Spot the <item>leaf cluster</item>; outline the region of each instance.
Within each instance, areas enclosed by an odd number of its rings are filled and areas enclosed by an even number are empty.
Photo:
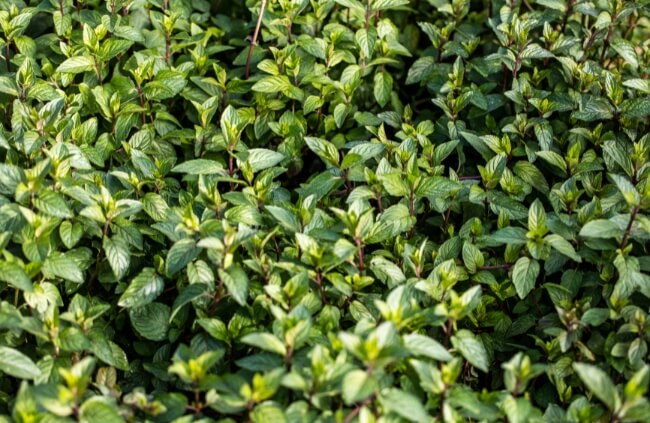
[[[650,422],[648,347],[650,302],[650,2],[643,0],[0,0],[0,421],[33,422],[399,422]]]

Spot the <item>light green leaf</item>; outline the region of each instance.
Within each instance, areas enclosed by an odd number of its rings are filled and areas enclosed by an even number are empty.
[[[34,201],[34,205],[42,212],[47,215],[60,218],[72,218],[74,215],[70,209],[64,198],[60,193],[48,190],[42,190]]]
[[[489,366],[489,361],[485,347],[481,339],[477,337],[471,332],[465,329],[460,329],[451,339],[453,346],[458,349],[464,358],[471,364],[484,372],[488,372]]]
[[[78,263],[74,260],[66,255],[59,254],[57,255],[51,256],[46,259],[43,265],[42,271],[45,276],[49,278],[57,277],[80,284],[84,282],[84,275]]]
[[[446,362],[451,360],[452,358],[451,354],[438,342],[428,336],[417,334],[409,334],[404,337],[404,347],[411,353],[416,356],[422,356],[430,358],[434,360]]]
[[[356,369],[347,373],[343,379],[342,386],[342,392],[343,398],[346,404],[350,405],[363,400],[371,395],[377,387],[377,383],[375,379],[367,374],[369,373],[362,370]]]
[[[127,271],[130,263],[130,254],[127,243],[122,238],[118,237],[109,238],[107,235],[103,241],[103,246],[104,252],[108,260],[110,266],[117,280],[121,280]]]
[[[539,151],[535,154],[543,160],[553,166],[559,169],[565,174],[567,170],[567,165],[563,157],[557,153],[553,151]]]
[[[284,158],[284,155],[278,152],[272,150],[259,148],[248,150],[248,156],[247,161],[250,165],[253,172],[257,172],[274,166],[281,162]]]
[[[357,0],[336,0],[334,1],[342,6],[350,8],[358,11],[365,12],[365,8],[361,2]]]
[[[312,151],[327,163],[333,166],[338,166],[339,160],[339,153],[337,148],[330,142],[319,138],[311,137],[304,137],[305,141],[309,149]]]
[[[265,206],[265,210],[269,212],[273,217],[276,220],[286,229],[291,232],[300,232],[301,228],[300,222],[294,213],[283,207],[272,206],[271,205]]]
[[[293,85],[290,81],[287,76],[283,75],[277,75],[279,76],[272,75],[274,76],[267,76],[261,79],[252,86],[253,91],[270,94],[283,93],[291,89]]]
[[[383,392],[379,397],[380,402],[385,409],[394,413],[412,422],[425,423],[429,422],[430,418],[423,405],[423,402],[411,394],[395,388],[390,388]]]
[[[4,346],[0,346],[0,371],[8,375],[21,379],[33,379],[39,377],[41,373],[40,369],[36,365],[29,357],[16,349]]]
[[[579,263],[583,260],[576,252],[572,244],[564,238],[556,234],[552,234],[547,236],[543,239],[553,248],[562,254],[570,258]]]
[[[184,162],[176,166],[172,170],[173,172],[184,173],[195,175],[215,174],[226,175],[225,171],[220,163],[212,160],[204,159],[197,159]]]
[[[637,190],[633,184],[626,178],[622,176],[614,174],[610,174],[610,178],[613,180],[629,206],[638,206],[641,200],[640,196]]]
[[[610,45],[625,61],[631,65],[633,69],[637,69],[639,65],[634,45],[628,41],[624,39],[619,38],[612,41]]]
[[[621,229],[613,222],[609,220],[603,219],[597,219],[588,222],[582,227],[579,234],[583,237],[600,238],[614,238],[622,234]]]
[[[521,257],[516,262],[512,270],[512,280],[518,295],[522,299],[526,297],[530,291],[534,288],[536,280],[539,274],[540,268],[539,263],[535,260],[531,260],[527,257]]]
[[[75,56],[66,60],[57,68],[57,72],[62,73],[71,73],[75,74],[93,70],[94,68],[94,62],[91,57],[83,56]]]
[[[612,381],[606,373],[597,366],[583,363],[573,362],[573,368],[576,372],[584,384],[586,388],[590,391],[606,405],[610,411],[614,411],[618,410],[621,404],[621,399]]]
[[[386,192],[390,195],[398,197],[403,197],[409,195],[410,189],[404,177],[400,174],[395,172],[381,175],[380,179]]]
[[[386,10],[401,7],[409,4],[409,0],[376,0],[372,2],[372,10],[376,11],[379,10]]]
[[[79,409],[79,423],[95,423],[99,422],[106,423],[121,423],[125,422],[118,412],[118,408],[114,401],[109,397],[101,396],[95,396],[85,401]]]
[[[383,107],[387,104],[390,99],[391,94],[393,85],[393,78],[389,73],[385,72],[377,72],[374,77],[374,96],[378,104]]]
[[[356,32],[355,39],[362,53],[365,58],[370,58],[372,57],[377,39],[377,33],[374,27],[368,27],[367,29],[365,28],[360,29]]]
[[[20,266],[18,264],[0,261],[0,280],[20,290],[27,292],[33,292],[33,287],[32,282],[25,270]]]
[[[248,334],[241,338],[241,342],[261,349],[267,351],[278,354],[284,356],[287,351],[285,345],[278,338],[273,335],[269,333],[252,333]]]
[[[229,293],[236,302],[241,305],[245,305],[248,294],[249,281],[247,275],[239,265],[230,266],[226,271],[219,269],[219,276],[224,283]]]

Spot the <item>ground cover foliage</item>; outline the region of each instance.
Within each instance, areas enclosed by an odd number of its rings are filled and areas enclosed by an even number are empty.
[[[650,421],[647,393],[650,290],[649,218],[650,28],[648,2],[615,0],[270,0],[266,1],[146,0],[0,0],[0,297],[0,412],[3,421],[32,422],[78,421],[111,423],[123,421],[382,422],[414,421],[603,422]]]

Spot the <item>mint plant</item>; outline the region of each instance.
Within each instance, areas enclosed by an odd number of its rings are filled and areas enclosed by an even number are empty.
[[[23,422],[362,422],[649,422],[650,208],[650,2],[625,0],[190,0],[0,0],[0,420]]]

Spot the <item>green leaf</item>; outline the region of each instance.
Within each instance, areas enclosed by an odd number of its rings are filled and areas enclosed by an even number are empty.
[[[19,88],[14,79],[4,76],[0,76],[0,93],[4,93],[14,97],[19,97]]]
[[[252,86],[253,91],[270,94],[280,93],[284,93],[291,89],[293,85],[290,81],[287,76],[283,75],[276,76],[267,76],[263,78],[257,82]]]
[[[558,153],[551,151],[540,151],[535,154],[546,162],[562,171],[565,174],[567,170],[567,165],[564,159]]]
[[[122,238],[118,237],[109,238],[107,235],[103,241],[103,248],[111,268],[115,276],[120,281],[127,272],[130,262],[130,254],[127,243]]]
[[[96,332],[91,332],[88,336],[91,343],[91,351],[95,356],[105,363],[118,369],[126,371],[129,367],[127,356],[123,349],[112,341],[105,339],[105,337]]]
[[[379,256],[374,256],[371,261],[370,268],[377,278],[385,283],[390,287],[396,286],[401,284],[407,279],[400,267],[383,257]]]
[[[34,205],[42,212],[47,215],[60,218],[72,218],[74,215],[62,195],[56,192],[48,190],[42,190],[34,201]]]
[[[79,422],[84,423],[93,423],[97,422],[108,423],[121,423],[125,422],[118,412],[118,408],[114,401],[107,397],[103,397],[95,396],[85,401],[79,409]]]
[[[208,291],[209,287],[208,285],[201,283],[195,283],[188,286],[182,289],[179,294],[175,299],[172,308],[172,312],[169,317],[170,323],[180,310],[184,306],[201,297]]]
[[[611,46],[626,62],[631,65],[633,69],[638,69],[639,65],[634,45],[628,41],[624,39],[619,38],[614,40],[610,44]]]
[[[547,219],[546,213],[542,204],[539,200],[535,200],[531,206],[529,210],[528,217],[528,225],[529,233],[540,235],[544,235],[547,231],[546,219]]]
[[[301,225],[298,219],[295,214],[285,208],[281,207],[273,206],[270,205],[265,207],[265,210],[269,212],[273,217],[276,220],[286,229],[291,232],[301,232]]]
[[[408,85],[421,82],[426,81],[431,77],[434,71],[436,64],[434,57],[419,57],[409,69],[407,76],[406,83]]]
[[[452,193],[460,189],[460,185],[456,182],[444,177],[438,176],[423,178],[415,191],[416,196],[421,197],[433,197],[437,198],[449,196]]]
[[[148,304],[152,302],[163,292],[164,286],[164,281],[156,272],[153,268],[144,268],[131,282],[118,301],[118,305],[125,308],[140,307]]]
[[[487,237],[487,239],[490,243],[494,243],[496,245],[509,244],[518,245],[522,245],[526,243],[526,232],[523,228],[511,227],[505,227],[507,228],[500,229],[495,232]]]
[[[556,234],[547,235],[544,239],[553,248],[562,254],[566,256],[579,263],[582,262],[582,258],[577,254],[572,244],[564,238]]]
[[[456,333],[451,339],[453,346],[458,349],[464,358],[471,364],[484,372],[488,372],[489,366],[489,361],[485,347],[481,339],[477,337],[471,332],[465,329],[460,329]]]
[[[82,225],[78,223],[72,223],[68,221],[63,221],[59,227],[59,234],[62,241],[67,248],[73,248],[79,241],[83,235],[84,230]]]
[[[520,59],[538,59],[553,58],[554,56],[553,54],[539,45],[535,43],[530,43],[532,44],[527,45],[520,54]]]
[[[439,343],[430,337],[418,334],[410,334],[405,336],[404,337],[404,346],[409,352],[416,356],[422,356],[430,358],[434,360],[446,362],[451,360],[452,358],[451,354]]]
[[[43,265],[42,271],[45,276],[49,278],[54,278],[56,277],[76,283],[80,284],[84,282],[84,275],[78,263],[70,257],[59,254],[57,255],[51,256],[46,259]]]
[[[340,103],[335,107],[333,115],[335,123],[337,128],[341,128],[345,122],[345,118],[346,119],[351,109],[350,105],[344,103]]]
[[[518,295],[522,299],[526,297],[530,291],[534,288],[540,269],[539,263],[535,260],[531,260],[527,257],[520,257],[512,268],[512,280]]]
[[[374,77],[374,96],[378,104],[383,107],[389,102],[392,90],[393,84],[393,78],[389,73],[385,72],[377,72]]]
[[[582,227],[579,234],[583,237],[598,238],[614,238],[622,235],[621,229],[613,222],[609,220],[603,219],[597,219],[588,222]]]
[[[16,349],[4,346],[0,346],[0,371],[8,375],[21,379],[34,379],[40,376],[41,371],[30,358]]]
[[[18,264],[0,261],[0,280],[22,291],[29,292],[33,292],[33,287],[32,282],[25,270],[21,267]]]
[[[383,407],[387,410],[394,413],[411,422],[426,423],[430,421],[430,418],[421,401],[411,394],[395,388],[390,388],[384,392],[378,397]]]
[[[338,166],[339,162],[339,153],[337,148],[330,142],[319,138],[311,137],[304,137],[305,141],[309,149],[317,155],[324,161],[329,164],[333,166]]]
[[[224,283],[229,293],[236,302],[241,305],[245,305],[248,294],[249,282],[248,277],[241,267],[236,265],[228,268],[227,271],[219,270],[219,277]]]
[[[161,195],[154,193],[146,193],[142,199],[142,203],[144,211],[153,219],[157,222],[165,221],[164,220],[169,210],[169,207],[167,203]]]
[[[626,178],[622,176],[614,174],[611,174],[610,176],[623,196],[625,200],[629,206],[638,206],[641,200],[640,196],[637,190],[633,184]]]
[[[372,10],[376,11],[379,10],[386,10],[401,7],[409,4],[409,0],[376,0],[372,2]]]
[[[199,253],[199,249],[194,240],[187,238],[175,242],[168,252],[165,262],[165,267],[167,275],[173,275],[187,266]]]
[[[610,310],[606,308],[591,308],[584,313],[581,318],[581,322],[588,325],[596,327],[604,323],[610,316]]]
[[[285,346],[278,338],[271,334],[267,333],[253,333],[246,335],[239,340],[245,344],[250,345],[282,356],[286,355],[287,351]]]
[[[61,63],[57,69],[57,72],[62,73],[73,73],[73,74],[86,72],[94,69],[94,62],[91,57],[83,56],[74,56]]]
[[[365,8],[361,2],[357,0],[336,0],[334,1],[342,6],[347,7],[349,7],[348,8],[360,11],[365,12]]]
[[[642,119],[647,118],[650,114],[650,97],[646,96],[645,97],[639,98],[626,99],[621,103],[620,108],[622,115],[627,118],[634,119]]]
[[[257,148],[248,150],[248,156],[247,161],[251,167],[252,171],[256,173],[260,171],[274,166],[281,162],[284,158],[284,155],[278,152],[267,149]]]
[[[172,170],[174,172],[191,174],[192,175],[202,175],[219,174],[225,176],[226,173],[222,165],[218,162],[212,160],[202,159],[197,159],[184,162],[174,167]]]
[[[371,58],[373,54],[377,40],[377,33],[374,27],[369,27],[360,29],[356,32],[355,39],[362,53],[365,58]]]
[[[347,373],[343,379],[342,386],[342,392],[343,398],[346,404],[350,405],[368,398],[377,388],[377,381],[365,371],[356,369]]]
[[[175,70],[166,69],[162,69],[156,73],[154,80],[145,84],[143,91],[147,99],[158,101],[171,98],[179,94],[186,86],[187,82],[183,73]]]
[[[410,189],[402,175],[398,173],[389,173],[381,176],[380,179],[384,188],[388,194],[394,196],[398,197],[402,197],[406,196],[410,193]]]
[[[113,39],[109,39],[104,42],[101,47],[99,54],[103,61],[107,61],[119,55],[124,53],[133,45],[133,41],[125,40]]]
[[[146,339],[154,341],[161,341],[167,338],[167,334],[169,327],[170,308],[164,304],[154,302],[141,307],[133,308],[129,308],[129,315],[132,326],[139,335]]]
[[[607,406],[610,411],[615,411],[619,409],[621,404],[621,399],[612,381],[604,371],[593,365],[575,362],[572,366],[582,381],[589,390]]]

